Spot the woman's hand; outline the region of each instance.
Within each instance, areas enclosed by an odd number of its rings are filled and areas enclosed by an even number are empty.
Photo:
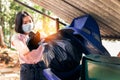
[[[37,49],[31,51],[25,55],[24,55],[29,62],[30,60],[30,63],[36,63],[42,60],[43,55],[44,47],[40,45]]]

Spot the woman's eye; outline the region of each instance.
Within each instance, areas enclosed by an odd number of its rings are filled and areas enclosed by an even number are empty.
[[[27,22],[23,22],[23,24],[27,24]]]

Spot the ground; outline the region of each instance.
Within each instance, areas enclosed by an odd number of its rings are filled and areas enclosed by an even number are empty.
[[[5,48],[0,48],[0,80],[20,80],[19,77],[20,65],[19,64],[18,55],[17,51],[11,49]]]

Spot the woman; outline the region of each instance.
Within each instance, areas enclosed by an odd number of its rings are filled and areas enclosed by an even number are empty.
[[[19,53],[19,59],[21,67],[20,72],[20,80],[46,80],[42,73],[42,72],[45,67],[45,66],[42,60],[42,55],[44,48],[45,47],[39,46],[38,48],[31,51],[29,49],[26,44],[26,43],[29,38],[28,34],[31,32],[34,27],[33,26],[33,20],[31,16],[26,12],[24,11],[19,12],[16,16],[15,23],[15,31],[18,33],[16,34],[12,37],[12,43],[13,45]]]

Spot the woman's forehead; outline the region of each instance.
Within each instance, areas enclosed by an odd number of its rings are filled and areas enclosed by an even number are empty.
[[[30,16],[26,16],[23,18],[23,22],[32,21],[32,18]]]

